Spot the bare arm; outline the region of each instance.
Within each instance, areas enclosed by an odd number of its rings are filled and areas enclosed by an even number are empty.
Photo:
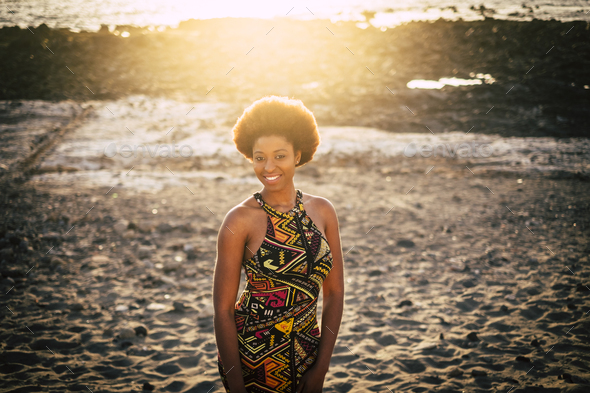
[[[246,232],[240,222],[237,207],[228,212],[219,230],[217,242],[217,257],[215,266],[213,290],[214,316],[214,324],[215,336],[219,353],[231,392],[242,393],[246,392],[242,375],[241,362],[239,355],[237,333],[234,316],[234,308],[240,280],[241,264],[246,238]]]
[[[331,250],[333,261],[333,265],[331,270],[324,282],[322,287],[323,293],[322,317],[321,322],[321,336],[316,363],[319,368],[324,372],[328,371],[332,355],[342,318],[344,302],[344,270],[338,219],[334,207],[329,201],[325,200],[323,209],[326,220],[325,236],[328,241]]]

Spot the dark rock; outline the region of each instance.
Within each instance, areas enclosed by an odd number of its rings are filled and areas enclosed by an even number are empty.
[[[451,378],[458,377],[462,375],[463,375],[463,371],[457,368],[456,368],[452,370],[451,370],[448,375]]]
[[[399,247],[410,248],[415,246],[415,243],[411,240],[406,239],[402,239],[397,242],[397,246]]]
[[[537,339],[534,339],[532,340],[530,345],[535,347],[539,347],[540,345]]]
[[[474,377],[483,376],[487,376],[487,372],[483,370],[479,370],[473,369],[471,375]]]
[[[478,337],[476,332],[472,332],[468,334],[467,337],[470,341],[479,341],[480,339]]]
[[[384,273],[380,270],[376,269],[377,270],[371,270],[368,274],[369,277],[373,277],[382,275]]]
[[[195,260],[197,257],[197,252],[194,248],[192,249],[188,249],[190,250],[186,251],[187,259],[190,260]]]
[[[18,235],[12,234],[8,236],[8,241],[14,245],[19,245],[21,241],[21,239]]]
[[[156,228],[158,232],[163,233],[168,233],[174,230],[174,227],[167,223],[162,223],[158,225],[157,226]]]
[[[414,305],[413,304],[410,300],[404,300],[400,302],[397,307],[410,306]]]
[[[500,311],[504,312],[508,312],[508,308],[504,305],[503,304],[500,308]]]
[[[441,332],[439,337],[441,340],[444,339],[444,334],[442,333]]]
[[[559,375],[558,378],[559,379],[569,383],[573,383],[572,375],[568,373],[566,373]]]
[[[523,362],[530,363],[530,359],[528,357],[522,356],[521,357],[520,355],[516,357],[516,360],[519,361]]]
[[[73,311],[80,311],[84,309],[86,307],[81,303],[73,303],[72,305],[71,303],[70,310]]]
[[[476,282],[475,284],[472,280],[469,279],[466,279],[461,282],[462,285],[467,288],[471,288],[475,286],[476,286]]]
[[[150,384],[149,382],[145,382],[143,385],[142,389],[148,391],[153,391],[155,388],[155,386]]]
[[[143,326],[139,326],[134,328],[135,334],[138,336],[147,336],[148,333],[146,328]]]
[[[125,349],[133,345],[134,345],[131,341],[125,340],[121,342],[120,345],[121,348]]]
[[[4,277],[12,277],[12,278],[24,276],[24,272],[20,269],[14,266],[7,266],[5,265],[0,268],[0,274]]]

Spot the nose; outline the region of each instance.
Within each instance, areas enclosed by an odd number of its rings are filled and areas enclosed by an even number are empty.
[[[268,172],[272,172],[276,166],[274,163],[275,162],[271,159],[268,159],[265,164],[265,171]]]

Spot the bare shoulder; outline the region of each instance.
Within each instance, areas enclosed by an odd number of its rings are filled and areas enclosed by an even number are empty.
[[[323,197],[305,193],[302,192],[302,202],[306,209],[312,209],[319,212],[322,216],[328,219],[336,217],[336,212],[334,207],[332,203],[328,199]]]
[[[230,209],[226,215],[225,220],[225,225],[233,225],[237,227],[241,228],[248,225],[251,221],[255,214],[259,214],[260,206],[256,200],[253,195],[251,195]]]

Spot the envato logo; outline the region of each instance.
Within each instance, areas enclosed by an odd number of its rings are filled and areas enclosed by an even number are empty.
[[[104,150],[104,154],[106,157],[111,158],[118,154],[124,158],[137,157],[138,150],[141,150],[142,157],[145,157],[146,151],[153,158],[159,153],[159,157],[170,158],[175,158],[180,157],[187,158],[193,156],[193,148],[189,145],[165,145],[167,144],[160,145],[158,144],[152,149],[144,144],[140,145],[133,145],[123,144],[118,150],[116,143],[112,142]],[[178,150],[178,155],[175,154]]]
[[[437,153],[438,151],[441,157],[455,157],[456,154],[459,158],[486,158],[491,156],[493,152],[493,149],[491,145],[486,143],[482,144],[476,143],[471,144],[467,143],[456,144],[452,145],[439,143],[434,145],[428,144],[423,144],[419,146],[415,143],[411,141],[404,149],[403,154],[407,157],[414,157],[417,153],[422,157],[437,157]]]

